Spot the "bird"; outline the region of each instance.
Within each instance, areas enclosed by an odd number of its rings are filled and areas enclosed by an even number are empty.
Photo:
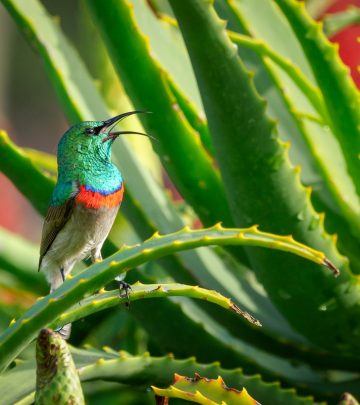
[[[69,128],[60,139],[57,150],[58,178],[49,203],[43,226],[40,250],[39,271],[44,272],[50,286],[50,292],[54,291],[62,284],[77,262],[89,258],[94,263],[102,259],[101,248],[111,229],[123,199],[124,191],[124,184],[121,172],[111,161],[112,145],[118,136],[124,134],[134,134],[150,136],[141,132],[129,131],[113,131],[114,127],[123,119],[134,114],[146,113],[146,111],[135,110],[121,114],[103,121],[87,121],[81,122]],[[65,339],[69,339],[71,331],[71,323],[56,330]],[[119,278],[120,290],[124,288],[127,296],[129,285]]]

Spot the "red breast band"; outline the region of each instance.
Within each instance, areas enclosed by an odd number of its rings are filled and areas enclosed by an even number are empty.
[[[97,209],[102,207],[106,207],[110,208],[118,206],[122,202],[124,191],[124,185],[122,184],[120,188],[111,194],[104,195],[99,191],[86,190],[86,186],[80,186],[80,190],[75,199],[76,204],[80,204],[87,208]]]

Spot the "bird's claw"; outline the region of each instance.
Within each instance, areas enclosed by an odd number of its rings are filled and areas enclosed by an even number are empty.
[[[126,302],[125,304],[128,308],[130,305],[129,295],[129,291],[131,292],[132,290],[131,285],[124,281],[118,281],[119,285],[119,294],[120,298],[122,298],[126,297]],[[124,295],[123,293],[124,291]]]

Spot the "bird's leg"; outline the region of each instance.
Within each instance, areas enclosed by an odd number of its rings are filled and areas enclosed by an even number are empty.
[[[95,263],[104,260],[102,259],[101,250],[98,248],[96,248],[91,251],[91,259],[92,263]]]
[[[69,324],[63,325],[63,326],[56,329],[55,330],[56,334],[57,333],[65,340],[69,339],[71,332],[71,323]],[[62,267],[58,270],[60,270],[61,277],[63,282],[65,281],[65,277],[64,268]]]
[[[93,250],[91,254],[91,263],[95,263],[103,261],[102,260],[101,252],[94,250]]]
[[[123,275],[120,276],[115,278],[119,285],[119,294],[120,298],[126,297],[127,301],[125,305],[128,307],[130,306],[129,293],[132,290],[130,284],[126,283],[128,282],[123,281]],[[91,257],[92,263],[95,263],[102,260],[101,250],[98,247],[97,249],[93,249],[91,253]]]

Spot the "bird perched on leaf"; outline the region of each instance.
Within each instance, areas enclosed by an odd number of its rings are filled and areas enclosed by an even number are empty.
[[[44,272],[50,284],[51,292],[60,286],[71,271],[76,262],[90,257],[93,262],[102,259],[101,250],[103,244],[111,229],[123,198],[124,188],[122,175],[118,169],[111,161],[111,153],[113,142],[118,136],[126,133],[144,135],[148,135],[131,131],[112,131],[115,125],[124,118],[133,114],[143,113],[143,111],[134,111],[125,113],[104,121],[89,121],[80,123],[70,128],[62,137],[58,145],[57,157],[58,165],[58,180],[51,198],[43,226],[39,265],[39,270]],[[57,331],[65,338],[70,337],[70,323]],[[119,280],[127,293],[128,285]]]

